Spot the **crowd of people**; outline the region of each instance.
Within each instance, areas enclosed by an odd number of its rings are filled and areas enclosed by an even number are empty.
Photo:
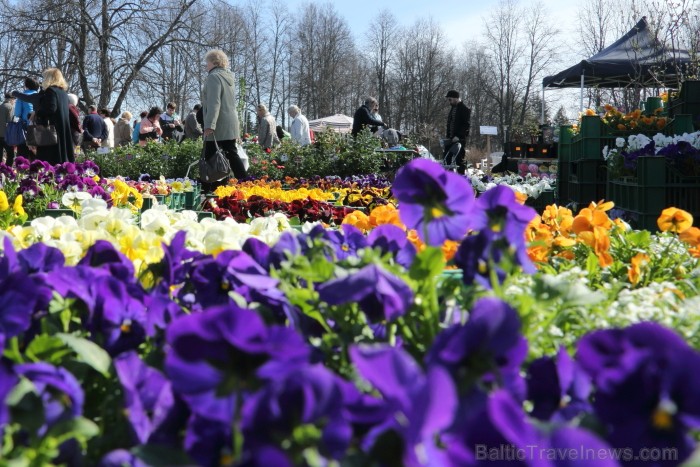
[[[0,149],[4,154],[5,163],[11,165],[16,155],[46,161],[53,164],[74,161],[76,150],[108,152],[110,148],[134,144],[144,146],[150,141],[182,140],[204,138],[204,158],[212,157],[219,148],[225,154],[236,178],[245,178],[246,170],[238,154],[237,143],[240,137],[235,78],[229,67],[229,59],[222,50],[210,50],[204,57],[207,73],[201,92],[202,104],[195,104],[183,121],[176,112],[178,106],[173,102],[166,103],[166,111],[155,105],[132,122],[133,114],[123,111],[118,119],[112,119],[110,109],[89,105],[86,113],[81,119],[78,96],[67,92],[68,86],[60,70],[53,68],[44,69],[42,83],[29,76],[24,81],[24,90],[6,93],[0,108]],[[269,150],[287,138],[305,147],[315,140],[307,119],[296,104],[286,110],[290,118],[289,133],[279,125],[263,103],[257,105],[258,129],[257,143],[265,150]],[[445,95],[451,107],[448,117],[445,150],[456,148],[458,171],[464,172],[464,150],[469,132],[470,109],[462,102],[457,91],[451,90]],[[388,126],[380,115],[377,99],[369,96],[355,113],[351,132],[354,138],[366,127],[379,136]],[[392,138],[398,133],[391,131]]]

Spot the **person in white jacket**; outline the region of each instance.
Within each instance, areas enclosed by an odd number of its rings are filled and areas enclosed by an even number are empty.
[[[303,115],[302,115],[299,107],[295,105],[289,106],[288,112],[289,116],[293,119],[290,126],[290,131],[292,139],[299,143],[302,147],[311,143],[308,119]]]
[[[107,128],[108,133],[107,138],[101,141],[101,146],[108,148],[114,148],[115,144],[114,143],[115,130],[114,132],[115,123],[110,116],[110,110],[103,107],[99,112],[103,119]]]

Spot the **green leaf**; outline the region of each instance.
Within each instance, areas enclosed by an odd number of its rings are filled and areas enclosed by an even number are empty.
[[[52,437],[56,438],[61,442],[74,438],[83,441],[88,440],[100,434],[99,426],[92,421],[83,417],[76,417],[76,418],[59,423],[53,426],[48,433],[46,437]]]
[[[288,219],[291,226],[292,225],[297,225],[295,226],[302,225],[298,216],[293,216]]]
[[[96,344],[86,339],[69,334],[59,333],[56,336],[77,353],[85,363],[106,377],[110,374],[111,359],[107,352]]]
[[[598,259],[596,255],[592,252],[590,252],[587,257],[586,262],[586,270],[590,276],[594,276],[598,273],[600,269]]]
[[[441,249],[436,247],[428,247],[418,254],[414,260],[409,273],[411,278],[417,281],[422,281],[429,278],[438,276],[443,270],[445,266],[444,256]]]
[[[169,447],[154,445],[141,445],[132,449],[131,452],[149,466],[155,467],[184,466],[195,465],[190,458],[184,453]]]
[[[58,364],[64,356],[71,353],[71,349],[67,348],[65,343],[60,339],[54,336],[43,334],[34,338],[27,348],[26,351],[26,356],[30,359],[36,362],[45,361],[54,364]]]

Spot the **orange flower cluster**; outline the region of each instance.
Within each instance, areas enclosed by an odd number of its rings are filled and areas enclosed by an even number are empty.
[[[693,216],[689,213],[683,210],[674,207],[670,207],[662,211],[661,215],[656,222],[661,231],[667,231],[678,234],[680,240],[688,244],[690,247],[688,251],[693,257],[700,258],[700,228],[693,226]]]
[[[343,223],[352,225],[359,229],[365,234],[380,225],[384,225],[388,224],[395,225],[404,230],[408,230],[400,219],[398,209],[392,204],[388,204],[375,207],[368,215],[359,210],[353,211],[344,218]],[[460,242],[447,240],[442,246],[443,257],[447,263],[454,257]],[[407,238],[416,248],[419,252],[425,249],[425,245],[419,238],[417,231],[412,229],[407,231]]]
[[[661,130],[665,128],[668,122],[666,118],[659,115],[664,109],[658,108],[654,111],[654,115],[649,116],[643,115],[641,110],[637,109],[631,112],[624,114],[611,105],[607,103],[604,107],[605,111],[602,121],[613,130],[618,131],[630,131],[651,132]]]
[[[601,267],[606,267],[612,264],[613,259],[609,252],[610,246],[609,233],[614,225],[623,225],[618,221],[612,221],[606,213],[613,207],[614,203],[601,201],[597,203],[592,203],[586,208],[581,209],[576,216],[567,208],[551,205],[546,208],[541,216],[537,216],[529,225],[526,231],[526,238],[530,243],[528,254],[531,260],[536,264],[545,264],[552,255],[569,259],[574,259],[573,247],[578,243],[583,243],[591,247],[597,257]]]
[[[580,243],[587,245],[596,254],[600,267],[608,267],[615,261],[610,253],[610,234],[618,228],[625,229],[624,223],[617,219],[612,221],[606,213],[615,205],[611,202],[600,201],[580,210],[575,217],[569,209],[553,205],[548,206],[541,216],[537,216],[529,225],[526,231],[526,239],[529,243],[528,255],[535,264],[546,264],[552,256],[570,259],[575,257],[574,247]],[[700,228],[694,227],[692,214],[674,207],[663,210],[657,222],[660,231],[678,234],[679,239],[689,245],[689,254],[700,259]],[[631,284],[637,284],[650,263],[650,257],[644,253],[639,253],[630,259],[627,276]]]

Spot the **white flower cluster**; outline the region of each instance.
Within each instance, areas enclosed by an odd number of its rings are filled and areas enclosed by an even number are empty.
[[[539,178],[528,173],[525,177],[515,174],[496,176],[492,177],[486,182],[482,181],[483,176],[474,175],[470,173],[469,177],[471,185],[477,192],[482,193],[493,187],[500,185],[504,185],[508,186],[515,191],[526,194],[530,198],[537,199],[543,191],[549,190],[553,190],[554,180],[546,178]]]
[[[249,223],[239,223],[230,218],[220,221],[208,217],[199,221],[194,211],[172,211],[161,205],[143,212],[140,219],[140,227],[129,209],[109,208],[104,200],[91,198],[81,201],[81,215],[79,219],[68,216],[35,218],[28,226],[16,226],[6,231],[0,231],[0,238],[9,237],[16,248],[26,248],[35,243],[41,242],[61,250],[65,256],[67,264],[76,264],[97,240],[107,240],[133,261],[137,270],[141,265],[159,261],[163,255],[162,244],[168,244],[179,231],[187,231],[186,244],[188,248],[207,254],[217,254],[222,251],[241,248],[246,239],[254,237],[270,245],[276,243],[283,231],[293,230],[287,217],[280,212],[268,217],[255,218]],[[75,200],[65,200],[72,204]]]
[[[643,134],[631,135],[626,139],[622,138],[616,138],[616,147],[621,149],[626,146],[626,151],[631,152],[636,151],[643,148],[653,140],[655,144],[655,150],[657,154],[663,148],[672,144],[676,144],[682,141],[687,142],[696,149],[700,149],[700,132],[686,133],[679,135],[667,136],[661,133],[657,133],[652,139]],[[608,150],[607,145],[603,150],[603,157],[607,160],[610,154],[618,150],[615,149]]]

